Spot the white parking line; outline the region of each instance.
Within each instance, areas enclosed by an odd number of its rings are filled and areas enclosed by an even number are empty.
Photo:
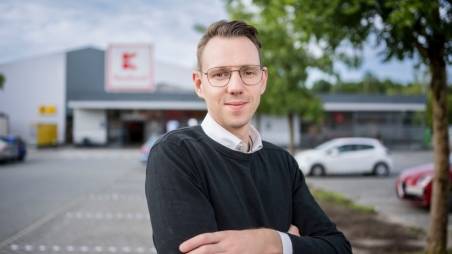
[[[149,219],[147,214],[139,213],[113,213],[93,212],[67,212],[64,216],[68,219],[76,219],[109,220],[147,220]]]
[[[32,251],[33,250],[33,246],[29,245],[25,245],[24,247],[25,251]]]
[[[103,201],[121,201],[125,200],[130,201],[141,201],[145,200],[145,196],[143,195],[129,195],[113,193],[111,194],[91,194],[89,197],[90,200]]]
[[[153,247],[146,248],[142,246],[135,247],[127,246],[85,246],[87,245],[77,246],[70,245],[64,246],[54,245],[50,246],[42,245],[36,246],[28,244],[24,245],[10,244],[10,250],[17,252],[23,251],[28,252],[33,252],[36,248],[40,252],[68,252],[74,253],[81,252],[85,253],[88,252],[96,252],[101,253],[99,252],[118,253],[157,253],[155,248]]]
[[[56,154],[48,155],[48,156],[52,158],[62,159],[77,160],[101,159],[124,159],[137,160],[139,156],[135,153],[111,152],[102,152],[96,151],[92,152],[82,151],[60,151],[55,155]]]

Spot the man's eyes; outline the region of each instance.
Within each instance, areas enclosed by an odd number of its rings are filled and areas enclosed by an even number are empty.
[[[222,77],[227,75],[227,72],[215,72],[217,73],[213,73],[212,76],[215,77]]]
[[[257,70],[253,69],[250,69],[242,71],[242,74],[244,74],[248,76],[256,75],[257,74]]]
[[[211,74],[212,77],[219,78],[227,77],[229,75],[229,71],[217,71],[219,72],[215,72]]]

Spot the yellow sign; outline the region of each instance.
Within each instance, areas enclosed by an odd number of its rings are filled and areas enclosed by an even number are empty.
[[[57,111],[57,109],[55,105],[40,105],[39,108],[39,114],[41,115],[48,116],[55,115]]]
[[[38,123],[36,126],[37,130],[36,141],[37,146],[52,146],[57,145],[58,128],[56,123]]]

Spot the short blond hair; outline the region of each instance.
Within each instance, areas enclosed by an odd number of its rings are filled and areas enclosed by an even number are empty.
[[[204,33],[197,46],[197,66],[198,70],[201,70],[202,63],[201,61],[203,51],[206,45],[212,38],[217,37],[229,38],[238,37],[247,37],[256,47],[258,51],[259,55],[259,59],[261,62],[261,44],[257,37],[258,32],[256,28],[242,21],[235,20],[231,21],[221,20],[212,24],[208,27],[206,32]]]

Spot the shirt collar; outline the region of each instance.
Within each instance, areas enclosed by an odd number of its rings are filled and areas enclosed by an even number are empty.
[[[259,133],[251,124],[250,131],[251,149],[248,149],[248,145],[239,138],[224,128],[213,119],[208,112],[201,124],[203,130],[210,138],[224,146],[225,146],[233,150],[245,153],[251,153],[255,152],[259,150],[263,147],[261,135]]]

